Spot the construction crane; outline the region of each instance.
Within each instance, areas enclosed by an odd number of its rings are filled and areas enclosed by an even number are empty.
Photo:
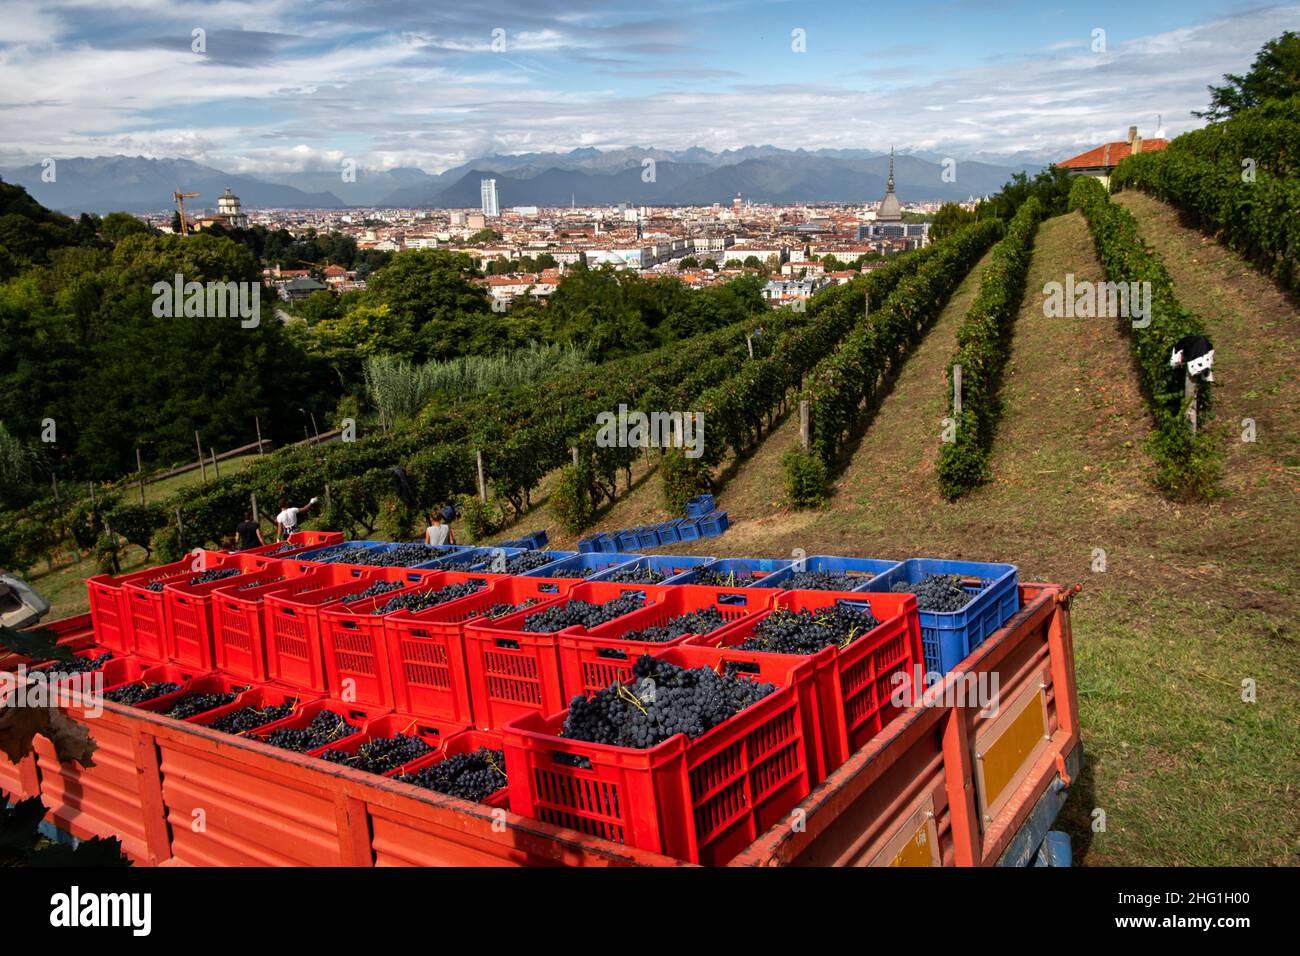
[[[188,225],[185,213],[184,203],[184,199],[199,196],[200,194],[196,192],[181,192],[179,185],[177,189],[173,194],[173,197],[178,209],[180,224],[180,232],[182,236],[188,236]]]

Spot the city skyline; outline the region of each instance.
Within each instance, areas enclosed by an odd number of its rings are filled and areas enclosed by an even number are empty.
[[[969,159],[1012,156],[1038,163],[1117,136],[1134,122],[1156,135],[1157,116],[1169,136],[1201,124],[1190,112],[1205,107],[1207,84],[1248,65],[1260,43],[1300,17],[1300,5],[1249,6],[1215,0],[1136,6],[1107,2],[1076,10],[1015,2],[862,8],[848,3],[659,5],[651,15],[632,5],[490,4],[435,14],[408,3],[325,3],[304,11],[288,3],[163,4],[154,0],[102,4],[79,0],[10,5],[0,29],[0,87],[5,88],[0,166],[14,166],[51,157],[130,155],[184,158],[255,176],[336,167],[349,160],[364,168],[416,167],[436,173],[484,155],[637,146],[722,150],[754,145],[949,153]]]

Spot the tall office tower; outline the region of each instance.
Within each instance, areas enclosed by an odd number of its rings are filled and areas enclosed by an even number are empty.
[[[499,216],[499,206],[495,179],[482,179],[481,184],[481,209],[485,217],[494,218]]]

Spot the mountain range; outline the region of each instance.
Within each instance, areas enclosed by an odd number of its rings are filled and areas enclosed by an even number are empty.
[[[867,150],[792,150],[769,146],[749,146],[715,153],[698,147],[678,151],[638,148],[486,156],[434,175],[410,166],[377,171],[358,167],[352,181],[345,181],[340,170],[297,171],[273,176],[230,173],[189,160],[118,156],[58,159],[50,183],[43,178],[45,167],[37,164],[0,170],[0,178],[25,187],[38,202],[66,213],[124,211],[137,213],[171,210],[171,193],[178,187],[201,194],[186,205],[195,211],[215,209],[217,197],[229,186],[247,208],[318,208],[385,207],[478,208],[481,178],[496,178],[500,208],[515,206],[606,205],[621,202],[656,205],[705,205],[730,202],[736,195],[759,203],[870,202],[883,196],[890,156]],[[962,200],[995,192],[1017,171],[1035,172],[1040,166],[1014,159],[1007,163],[958,160],[953,181],[945,181],[943,157],[922,153],[902,153],[895,160],[896,192],[903,201]]]

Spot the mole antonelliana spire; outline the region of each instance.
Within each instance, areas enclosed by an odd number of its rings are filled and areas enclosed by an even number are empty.
[[[875,217],[877,222],[902,222],[902,217],[901,205],[895,194],[894,163],[894,150],[891,145],[889,171],[886,192]]]

